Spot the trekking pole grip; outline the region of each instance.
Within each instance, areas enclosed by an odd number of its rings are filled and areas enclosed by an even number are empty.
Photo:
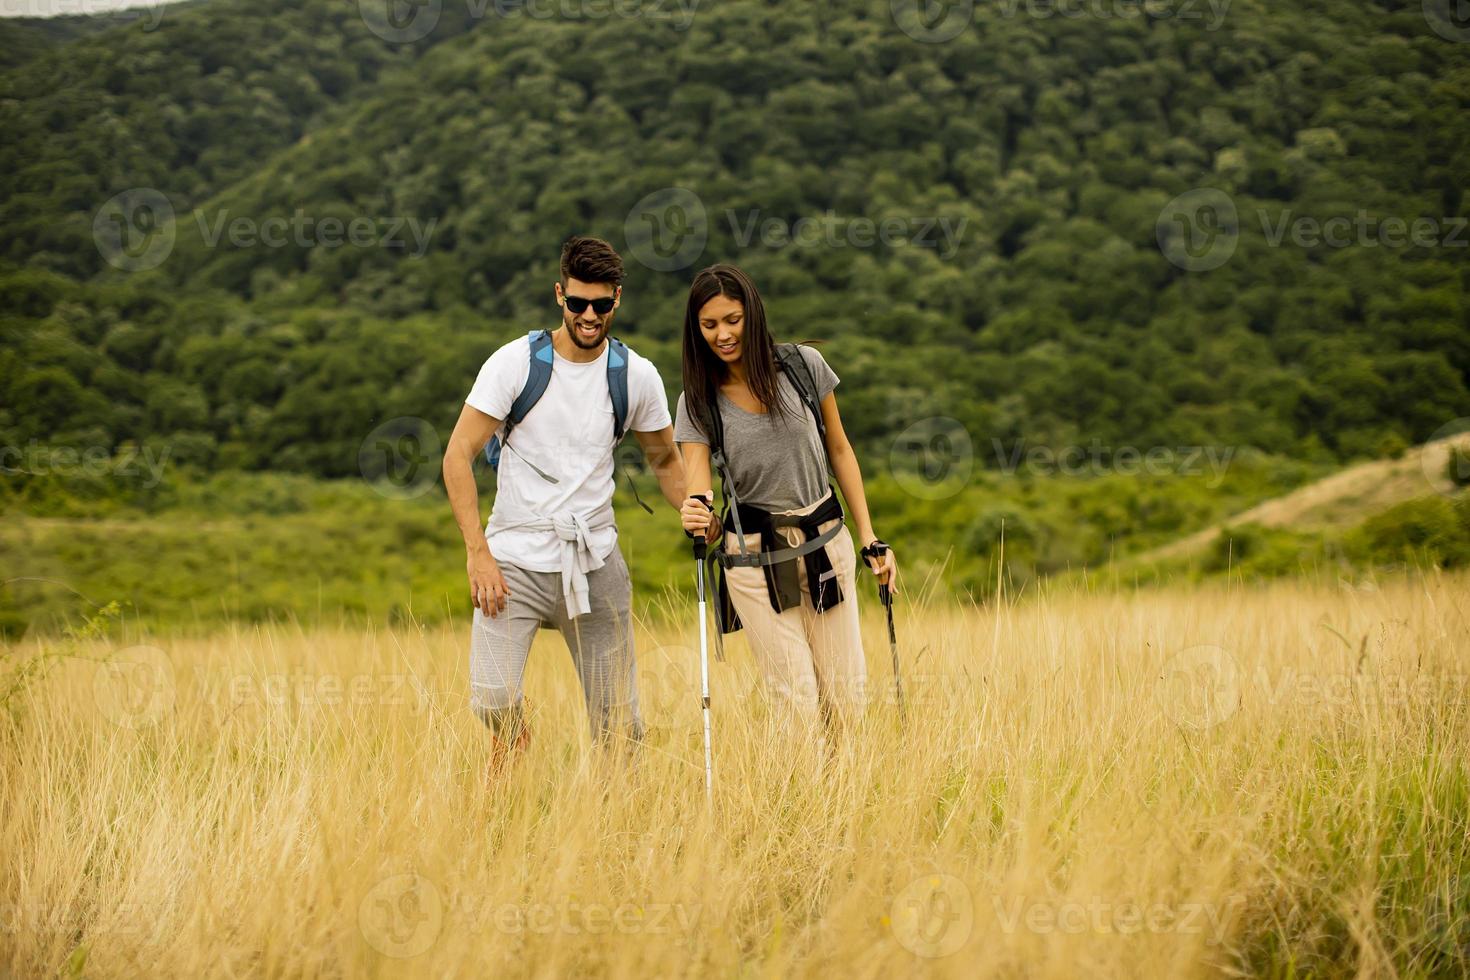
[[[686,529],[685,534],[693,540],[693,550],[695,559],[702,562],[707,555],[708,547],[707,534],[703,536],[698,536],[693,532]],[[712,505],[703,496],[696,494],[691,494],[689,499],[696,500],[705,505],[713,513]]]
[[[876,539],[861,550],[861,555],[865,558],[883,558],[888,552],[891,547],[880,539]],[[889,586],[885,583],[880,582],[878,588],[880,601],[886,606],[891,603],[891,592]]]

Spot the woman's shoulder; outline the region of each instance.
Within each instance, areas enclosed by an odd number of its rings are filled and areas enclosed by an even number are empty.
[[[813,344],[792,344],[799,351],[821,394],[831,390],[837,382],[837,376],[821,352]]]
[[[779,346],[797,351],[809,367],[814,369],[827,364],[826,360],[815,342],[787,342]]]

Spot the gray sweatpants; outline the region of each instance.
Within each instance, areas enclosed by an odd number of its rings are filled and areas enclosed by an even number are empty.
[[[536,631],[543,627],[557,629],[564,637],[580,679],[592,734],[597,739],[622,730],[632,739],[642,739],[643,729],[637,701],[636,670],[630,612],[631,584],[628,570],[619,548],[615,547],[602,567],[588,573],[589,612],[574,618],[568,616],[559,572],[532,571],[501,563],[500,568],[510,591],[505,608],[492,617],[475,608],[470,651],[471,708],[496,733],[518,734],[521,717],[524,668]]]

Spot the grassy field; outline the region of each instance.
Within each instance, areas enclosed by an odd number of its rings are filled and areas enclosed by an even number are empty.
[[[552,633],[539,637],[527,678],[536,738],[521,766],[487,786],[485,732],[466,707],[465,628],[409,622],[373,630],[237,626],[196,634],[147,634],[99,620],[62,638],[31,638],[7,648],[0,736],[0,974],[84,976],[813,976],[1458,976],[1470,969],[1469,576],[1429,573],[1352,587],[1306,582],[1092,593],[1044,585],[1019,602],[969,606],[914,598],[898,610],[909,711],[895,711],[882,624],[864,593],[872,703],[863,725],[820,767],[772,732],[744,642],[712,668],[716,784],[712,806],[704,796],[694,623],[640,627],[640,680],[650,737],[633,759],[589,745],[570,662]]]

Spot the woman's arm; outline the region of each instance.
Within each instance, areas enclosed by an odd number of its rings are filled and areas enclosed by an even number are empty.
[[[845,433],[834,393],[830,392],[820,401],[826,434],[826,446],[831,465],[856,526],[858,539],[864,548],[876,539],[868,509],[860,466],[854,451]],[[870,559],[869,564],[878,576],[880,583],[889,584],[893,594],[898,594],[896,561],[891,548],[883,559]]]
[[[709,445],[697,442],[680,442],[678,446],[683,459],[686,494],[681,510],[682,524],[685,530],[696,532],[705,531],[707,541],[713,542],[719,535],[719,520],[713,513],[713,497]],[[688,498],[698,496],[710,502],[710,507],[704,507]]]

